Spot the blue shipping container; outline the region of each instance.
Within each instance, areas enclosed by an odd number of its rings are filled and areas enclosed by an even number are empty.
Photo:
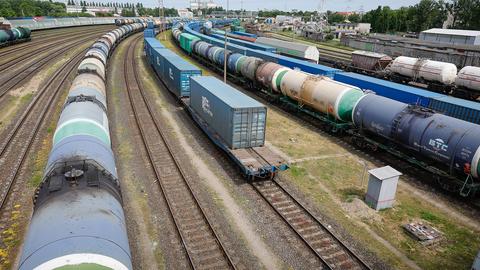
[[[147,56],[147,58],[150,64],[153,64],[152,59],[154,59],[153,54],[153,50],[156,49],[160,49],[165,48],[156,38],[148,37],[144,39],[144,43],[145,52]]]
[[[460,119],[477,124],[480,124],[480,103],[448,96],[442,96],[444,97],[432,98],[430,102],[429,108],[446,115]]]
[[[266,118],[267,110],[264,105],[249,97],[232,87],[213,77],[207,76],[190,77],[191,91],[190,106],[208,125],[212,129],[218,134],[229,148],[234,149],[242,148],[259,147],[264,145],[265,139]]]
[[[186,97],[190,96],[190,82],[189,78],[192,76],[199,76],[202,74],[201,70],[186,61],[185,60],[169,50],[165,50],[159,49],[160,67],[160,76],[163,81],[166,85],[169,91],[173,93],[178,97]]]
[[[370,90],[374,92],[378,95],[409,104],[416,104],[424,107],[428,107],[431,99],[445,97],[445,95],[437,93],[406,85],[396,83],[360,74],[348,72],[335,73],[334,79],[337,81],[358,87],[364,90]]]

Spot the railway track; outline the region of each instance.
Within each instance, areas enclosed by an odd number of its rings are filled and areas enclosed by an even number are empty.
[[[12,74],[6,73],[0,77],[0,100],[12,89],[17,86],[24,82],[32,77],[47,64],[54,59],[67,52],[84,44],[90,40],[93,42],[93,36],[88,36],[70,44],[64,46],[60,49],[53,52],[54,53],[47,54],[39,59],[36,59],[36,62],[30,66],[29,65],[25,65],[14,73],[18,74],[14,76],[10,75]]]
[[[0,56],[3,60],[5,55],[14,54],[18,52],[22,52],[25,50],[35,49],[39,42],[47,43],[51,41],[57,42],[61,39],[72,37],[90,33],[95,32],[103,31],[104,32],[110,30],[111,28],[104,27],[106,29],[100,28],[104,30],[99,30],[99,28],[83,29],[79,29],[76,31],[67,31],[51,30],[55,32],[46,36],[41,35],[39,36],[32,36],[32,41],[24,43],[17,44],[13,46],[10,46],[0,49]],[[9,60],[3,61],[8,62]]]
[[[15,204],[15,200],[22,195],[27,184],[27,177],[20,177],[25,164],[28,159],[31,148],[38,139],[38,134],[46,118],[60,94],[61,90],[65,89],[65,84],[70,75],[75,71],[86,50],[82,50],[59,68],[39,90],[32,101],[19,118],[12,128],[8,129],[7,134],[2,134],[2,142],[0,150],[0,175],[3,175],[0,179],[0,231],[6,228],[11,220],[11,216]],[[0,248],[3,248],[5,244],[0,237]]]
[[[319,220],[275,180],[271,179],[266,181],[257,182],[253,182],[252,185],[261,197],[265,199],[274,210],[306,245],[323,263],[327,269],[372,269],[361,259],[345,244],[332,233],[330,229]]]
[[[131,107],[134,113],[135,121],[141,135],[141,139],[147,153],[148,158],[160,189],[165,199],[183,247],[189,260],[190,266],[194,269],[236,269],[235,265],[219,238],[204,210],[198,200],[190,185],[190,181],[184,172],[176,154],[173,150],[170,142],[153,112],[152,108],[139,79],[137,60],[135,56],[135,48],[143,36],[138,34],[128,48],[123,67],[125,76],[125,83]]]
[[[31,57],[39,54],[39,52],[43,53],[48,51],[47,49],[58,46],[59,39],[50,43],[37,44],[41,46],[34,46],[31,51],[26,52],[22,49],[18,50],[21,52],[13,57],[8,59],[0,64],[0,70],[4,70],[13,66],[18,66],[24,62],[32,61]],[[76,40],[80,38],[89,37],[96,34],[101,33],[98,31],[92,33],[88,33],[73,35],[65,39],[60,40],[64,44]]]

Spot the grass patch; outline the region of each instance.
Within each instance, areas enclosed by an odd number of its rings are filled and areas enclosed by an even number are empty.
[[[363,199],[365,195],[365,191],[363,189],[354,187],[349,187],[340,190],[340,194],[342,198],[342,200],[348,202],[352,202],[354,198]]]

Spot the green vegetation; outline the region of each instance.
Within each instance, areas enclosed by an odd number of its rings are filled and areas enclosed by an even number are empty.
[[[60,2],[43,1],[27,0],[0,0],[0,17],[19,17],[42,16],[64,16],[66,9],[65,4]]]

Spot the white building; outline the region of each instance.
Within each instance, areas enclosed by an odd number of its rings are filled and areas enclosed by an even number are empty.
[[[422,31],[419,36],[419,39],[432,42],[468,45],[480,45],[480,31],[469,30],[449,29],[444,29],[434,28],[428,30]]]
[[[213,0],[191,0],[190,3],[190,9],[194,10],[197,9],[204,9],[220,7],[221,6],[213,2]]]
[[[89,6],[85,6],[86,12],[87,13],[94,15],[97,13],[114,13],[121,14],[122,10],[122,8],[118,7],[117,8],[113,7],[107,7]],[[82,12],[83,8],[82,6],[78,5],[67,5],[66,8],[66,12],[69,13],[78,13]]]
[[[177,9],[177,11],[179,15],[179,17],[189,19],[193,19],[193,12],[192,12],[187,9]]]

